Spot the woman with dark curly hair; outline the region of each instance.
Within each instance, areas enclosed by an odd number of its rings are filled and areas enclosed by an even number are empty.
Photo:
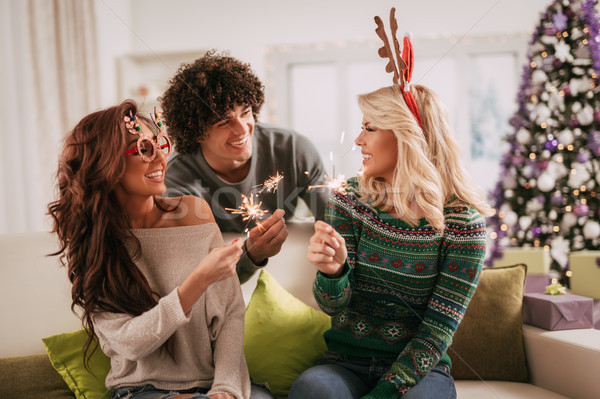
[[[266,180],[278,174],[284,176],[276,192],[263,191],[260,196],[262,207],[273,215],[261,223],[261,227],[250,230],[244,249],[251,262],[245,262],[238,272],[241,282],[246,281],[270,257],[278,253],[287,236],[284,219],[294,215],[299,198],[306,202],[317,219],[322,219],[327,198],[326,190],[308,190],[309,186],[319,184],[324,174],[324,167],[315,146],[305,137],[295,132],[255,122],[264,101],[264,87],[249,65],[225,54],[217,54],[213,49],[192,63],[181,65],[161,99],[170,134],[174,139],[177,152],[169,159],[166,183],[170,194],[190,194],[204,198],[209,204],[222,231],[243,232],[247,224],[240,215],[230,213],[225,208],[238,208],[242,194],[247,196],[258,191]]]
[[[243,351],[244,302],[235,269],[242,251],[240,242],[225,246],[208,204],[200,198],[189,196],[170,198],[160,196],[167,190],[163,179],[172,143],[163,131],[163,124],[159,113],[152,113],[152,120],[136,114],[136,104],[128,99],[121,104],[85,116],[66,137],[58,168],[57,199],[48,206],[53,222],[53,230],[58,236],[61,249],[56,253],[67,268],[72,287],[72,307],[81,309],[82,324],[89,334],[84,350],[87,360],[98,344],[111,359],[111,368],[104,383],[114,392],[113,398],[249,398],[250,382]]]

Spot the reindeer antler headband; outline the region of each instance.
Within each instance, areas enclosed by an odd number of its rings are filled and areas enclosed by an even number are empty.
[[[421,119],[415,99],[410,90],[410,85],[414,64],[414,54],[412,44],[408,35],[404,35],[402,54],[400,56],[400,47],[396,35],[398,27],[395,15],[395,8],[390,9],[390,23],[391,37],[393,41],[394,52],[393,53],[384,28],[383,22],[379,16],[373,17],[377,26],[375,31],[382,40],[384,45],[377,51],[380,57],[389,59],[385,69],[387,73],[393,72],[393,84],[398,84],[407,105],[415,117],[420,127],[423,128]],[[394,53],[397,60],[397,66],[394,58]]]

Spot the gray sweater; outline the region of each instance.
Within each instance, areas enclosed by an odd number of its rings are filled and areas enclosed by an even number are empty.
[[[249,173],[242,181],[234,183],[227,182],[220,178],[207,163],[201,151],[197,154],[184,155],[174,152],[169,159],[165,182],[167,186],[167,196],[192,195],[204,198],[210,206],[222,232],[243,232],[247,224],[240,215],[235,215],[224,208],[237,208],[241,202],[241,194],[248,195],[259,191],[263,183],[278,172],[284,176],[275,193],[263,191],[258,197],[262,204],[261,208],[267,210],[271,215],[278,207],[286,211],[285,219],[293,216],[298,202],[298,198],[302,198],[317,219],[322,220],[330,191],[323,189],[308,190],[308,186],[322,183],[325,171],[322,161],[315,147],[310,140],[298,133],[264,124],[256,123],[253,138],[253,152]]]
[[[195,387],[211,388],[208,394],[229,393],[238,398],[248,398],[250,394],[250,381],[243,350],[243,335],[245,306],[239,282],[236,276],[212,284],[187,314],[183,313],[177,290],[178,285],[194,270],[211,249],[224,245],[221,234],[215,222],[200,225],[169,228],[139,229],[132,230],[141,243],[143,256],[136,262],[151,286],[161,297],[157,305],[140,316],[134,317],[124,314],[104,312],[95,314],[93,321],[102,349],[111,359],[111,369],[106,378],[106,386],[110,389],[125,386],[135,386],[150,384],[160,389],[180,390]],[[171,337],[173,359],[160,347]]]

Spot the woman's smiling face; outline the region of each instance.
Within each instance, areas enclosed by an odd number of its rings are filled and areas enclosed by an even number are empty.
[[[140,136],[145,137],[152,141],[154,140],[154,134],[145,123],[139,123],[142,129],[138,135],[132,135],[127,132],[127,146],[123,155],[126,159],[126,167],[125,172],[119,180],[117,190],[129,196],[151,196],[163,194],[166,190],[166,186],[164,182],[164,177],[166,169],[167,161],[166,155],[161,151],[156,151],[156,155],[152,162],[147,162],[142,159],[136,151],[126,155],[125,152],[136,148],[137,141]]]
[[[363,117],[362,131],[355,140],[355,144],[361,147],[361,152],[363,156],[363,175],[376,178],[383,178],[386,182],[391,182],[395,171],[398,154],[398,146],[396,137],[392,130],[388,130],[380,129]]]

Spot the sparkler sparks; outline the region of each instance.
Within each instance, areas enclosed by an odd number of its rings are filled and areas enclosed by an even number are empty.
[[[271,193],[276,191],[278,187],[279,182],[284,178],[283,174],[279,174],[277,171],[276,175],[270,177],[262,184],[263,188],[258,192],[261,193],[264,191],[268,192],[266,193]]]
[[[257,220],[268,212],[260,208],[263,201],[255,202],[257,197],[251,194],[249,198],[243,194],[241,194],[242,200],[242,204],[237,208],[224,208],[234,214],[238,214],[242,216],[242,221],[248,221],[248,223],[252,220]]]
[[[332,190],[341,194],[346,194],[346,189],[347,183],[343,175],[329,176],[326,173],[324,177],[326,183],[318,185],[309,185],[308,190],[315,188],[328,188]]]

